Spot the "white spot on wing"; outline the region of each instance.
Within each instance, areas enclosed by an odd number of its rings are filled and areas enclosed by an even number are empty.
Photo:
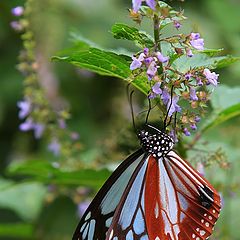
[[[88,239],[93,239],[94,235],[96,221],[93,219],[92,219],[89,224],[89,228]]]

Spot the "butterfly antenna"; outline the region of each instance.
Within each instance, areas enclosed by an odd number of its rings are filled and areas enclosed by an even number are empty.
[[[152,109],[151,102],[151,101],[148,97],[148,109],[146,117],[145,124],[147,124],[150,113]]]
[[[171,93],[170,104],[167,110],[167,113],[164,120],[164,129],[165,131],[167,127],[170,123],[172,118],[172,116],[171,116],[169,121],[167,125],[167,121],[168,115],[172,105],[173,94],[173,90],[174,86],[172,85],[171,89]]]
[[[132,122],[135,132],[137,132],[137,129],[135,123],[134,111],[133,106],[133,102],[132,104],[133,100],[132,102],[133,97],[132,99],[134,91],[133,89],[130,94],[130,96],[129,101],[131,110]]]
[[[133,106],[133,95],[134,91],[133,89],[129,95],[130,84],[130,82],[127,86],[127,93],[128,99],[130,106],[132,119],[132,123],[135,131],[136,133],[137,131],[135,123],[134,111]]]

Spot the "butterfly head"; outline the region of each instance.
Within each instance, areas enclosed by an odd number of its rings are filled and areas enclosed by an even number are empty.
[[[144,151],[149,153],[158,158],[163,156],[167,154],[173,147],[174,146],[174,142],[172,138],[170,136],[154,127],[150,126],[152,125],[147,125],[147,128],[139,131],[138,136],[139,139],[142,147]]]

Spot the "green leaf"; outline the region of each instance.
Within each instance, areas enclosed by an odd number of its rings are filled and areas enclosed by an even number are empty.
[[[67,49],[63,51],[57,56],[53,56],[52,59],[56,61],[62,61],[67,62],[81,68],[97,73],[101,75],[116,77],[132,83],[131,84],[147,95],[149,88],[146,83],[147,77],[138,76],[133,80],[132,72],[130,69],[131,58],[127,55],[117,54],[111,51],[108,51],[92,47],[86,42],[79,40],[75,42],[75,46],[71,48]],[[146,80],[143,82],[140,80],[142,79]]]
[[[33,230],[34,230],[32,225],[31,224],[19,223],[11,223],[7,224],[7,223],[5,224],[0,224],[0,237],[4,237],[8,238],[11,237],[15,237],[18,239],[22,239],[22,238],[26,240],[27,239],[31,238],[33,234]]]
[[[230,87],[226,85],[222,85],[220,84],[217,88],[212,94],[211,99],[211,104],[214,109],[215,112],[219,112],[223,110],[236,104],[240,103],[240,87]]]
[[[9,166],[8,171],[9,175],[20,176],[26,176],[31,177],[31,180],[35,180],[44,183],[48,183],[61,185],[80,186],[87,186],[92,187],[96,189],[100,188],[102,185],[110,175],[112,173],[106,169],[97,170],[91,169],[83,169],[76,171],[71,171],[55,167],[51,164],[45,161],[36,160],[34,161],[29,161],[18,163],[14,163]]]
[[[26,220],[34,220],[38,215],[41,209],[41,208],[46,191],[46,189],[42,184],[38,183],[19,183],[17,184],[12,181],[7,181],[8,183],[7,187],[6,185],[6,180],[2,179],[0,179],[0,207],[2,208],[6,208],[10,209],[14,211],[21,217]]]
[[[237,104],[232,106],[231,106],[218,113],[211,117],[211,118],[200,131],[205,132],[211,128],[212,128],[222,123],[227,121],[232,118],[240,115],[240,103]]]
[[[182,56],[174,61],[173,64],[174,68],[179,71],[182,72],[186,72],[192,68],[201,67],[206,67],[210,69],[214,69],[228,66],[229,65],[240,60],[240,58],[234,57],[229,55],[229,56],[210,57],[206,54],[200,53],[198,53],[194,55],[194,56],[190,58],[186,56]]]
[[[115,39],[124,39],[132,41],[134,41],[138,47],[139,46],[141,48],[149,47],[150,48],[154,46],[154,41],[152,37],[148,34],[144,32],[138,30],[137,28],[131,27],[125,24],[118,23],[112,26],[112,33]]]
[[[125,60],[129,57],[127,56],[121,57],[123,56],[111,52],[89,47],[88,49],[83,49],[77,46],[73,49],[69,49],[67,55],[66,52],[61,56],[55,56],[51,59],[55,60],[68,62],[78,67],[97,73],[101,75],[117,77],[118,78],[127,79],[131,73],[129,67],[130,63]]]

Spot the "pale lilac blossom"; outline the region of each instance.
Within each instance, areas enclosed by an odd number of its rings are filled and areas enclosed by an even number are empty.
[[[184,127],[183,132],[185,135],[186,136],[190,136],[191,134],[187,128],[185,128]]]
[[[36,139],[40,139],[42,136],[45,129],[45,125],[44,125],[40,123],[34,123],[33,125],[34,135]]]
[[[200,38],[200,33],[192,33],[191,32],[190,37],[192,40],[196,40]]]
[[[172,116],[173,113],[176,112],[180,112],[181,110],[181,108],[177,103],[179,99],[179,96],[176,95],[172,97],[172,101],[171,98],[170,98],[168,102],[167,109],[169,109],[168,114],[169,117]]]
[[[152,87],[152,89],[153,93],[158,94],[156,95],[162,94],[162,89],[160,88],[161,84],[160,82],[156,82]]]
[[[168,102],[170,98],[170,95],[167,89],[165,87],[162,92],[161,98],[165,106],[166,105],[167,105]]]
[[[196,124],[191,124],[190,127],[192,130],[197,130],[197,128]]]
[[[197,101],[198,99],[198,97],[197,97],[195,89],[192,87],[190,87],[190,99],[193,101]]]
[[[217,86],[218,84],[218,80],[219,74],[217,74],[214,72],[212,72],[208,69],[204,69],[203,73],[207,79],[209,83],[213,85],[213,86]]]
[[[31,103],[29,101],[25,100],[21,101],[19,101],[17,102],[17,106],[18,106],[20,110],[19,111],[19,115],[18,115],[20,119],[22,119],[26,117],[31,111]]]
[[[169,61],[169,57],[162,56],[164,55],[160,52],[157,52],[156,55],[158,59],[161,63],[167,63]]]
[[[81,218],[87,209],[90,204],[90,201],[84,201],[78,204],[78,212],[77,210],[79,218]]]
[[[48,150],[54,154],[56,156],[58,156],[60,153],[61,146],[57,139],[54,138],[48,146]]]
[[[186,51],[187,56],[189,57],[193,57],[193,53],[191,49],[189,48],[187,48]]]
[[[204,50],[204,39],[200,38],[198,39],[189,41],[191,42],[189,43],[193,46],[192,47],[198,50]]]
[[[25,9],[21,6],[18,6],[14,8],[11,10],[11,13],[15,16],[21,16],[23,14],[24,10]]]
[[[200,77],[196,77],[197,85],[199,86],[203,86],[203,83]]]
[[[187,80],[191,80],[189,79],[193,76],[192,75],[191,73],[186,73],[185,76],[186,81]]]
[[[142,4],[142,3],[144,0],[132,0],[132,7],[134,12],[138,12]],[[145,0],[146,2],[147,5],[153,10],[155,10],[156,6],[156,0]]]
[[[32,118],[27,118],[29,119],[25,119],[27,120],[19,125],[19,129],[22,131],[27,131],[32,130],[34,126],[34,122],[33,122]]]
[[[19,32],[23,30],[23,28],[22,23],[21,25],[19,21],[13,21],[9,23],[11,24],[10,25],[14,30]]]
[[[200,122],[201,118],[199,116],[195,116],[195,122]]]
[[[61,129],[65,129],[66,128],[66,124],[65,120],[61,118],[62,119],[58,119],[58,124]]]
[[[178,30],[181,26],[182,26],[180,22],[176,21],[173,22],[175,23],[173,23],[175,28]]]
[[[157,71],[157,66],[155,61],[152,61],[149,66],[147,70],[148,79],[150,80],[156,75]]]
[[[141,67],[142,65],[143,59],[144,61],[145,54],[143,53],[141,53],[138,58],[137,58],[133,56],[132,59],[133,60],[130,66],[130,70],[134,70]]]

